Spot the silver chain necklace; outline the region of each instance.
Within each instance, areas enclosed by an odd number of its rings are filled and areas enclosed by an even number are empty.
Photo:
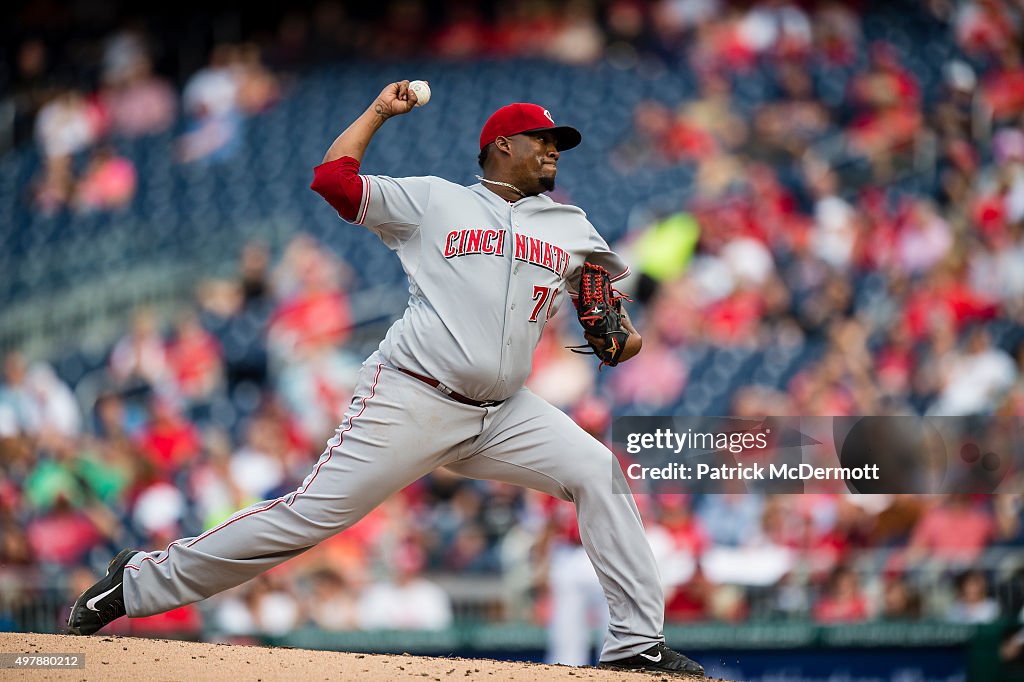
[[[496,181],[484,178],[478,175],[474,176],[482,182],[497,185],[503,186],[513,190],[517,193],[522,197],[527,197],[527,195],[521,190],[512,184],[500,181]]]

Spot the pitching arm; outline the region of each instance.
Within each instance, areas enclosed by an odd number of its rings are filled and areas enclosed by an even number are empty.
[[[417,99],[415,92],[409,89],[409,81],[405,80],[387,85],[370,106],[338,136],[327,151],[321,164],[314,169],[314,179],[310,187],[324,198],[339,214],[342,218],[350,222],[360,222],[360,210],[363,206],[364,182],[359,176],[360,163],[372,137],[388,118],[406,113],[415,106]]]
[[[370,141],[378,129],[392,116],[409,113],[418,101],[414,91],[410,90],[408,79],[387,85],[371,105],[337,137],[325,154],[322,163],[333,161],[347,156],[361,162]]]

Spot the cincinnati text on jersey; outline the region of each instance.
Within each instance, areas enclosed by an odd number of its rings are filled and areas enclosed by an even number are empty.
[[[465,229],[450,231],[447,235],[443,254],[446,259],[454,257],[472,254],[483,254],[503,256],[504,252],[505,230],[499,229]]]
[[[450,231],[446,236],[443,254],[446,259],[473,254],[481,254],[504,256],[505,229],[464,229]],[[529,263],[548,270],[563,277],[569,266],[570,256],[566,250],[541,239],[520,234],[514,234],[513,256],[516,260]]]

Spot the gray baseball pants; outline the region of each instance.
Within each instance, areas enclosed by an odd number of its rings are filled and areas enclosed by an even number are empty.
[[[353,525],[390,495],[440,466],[470,478],[498,480],[534,489],[575,503],[583,545],[595,568],[608,603],[611,619],[601,658],[608,661],[633,656],[662,640],[664,600],[657,568],[633,496],[613,492],[612,475],[622,476],[612,453],[560,411],[524,388],[500,405],[484,408],[460,404],[420,381],[388,366],[377,352],[363,366],[351,404],[341,426],[299,489],[284,496],[255,504],[198,536],[177,540],[164,551],[136,554],[124,572],[124,593],[128,616],[139,617],[164,612],[205,598],[241,584]]]

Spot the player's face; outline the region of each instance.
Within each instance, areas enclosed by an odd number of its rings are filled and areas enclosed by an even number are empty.
[[[520,188],[529,193],[549,191],[554,190],[557,171],[557,164],[560,154],[556,148],[555,135],[549,131],[516,135],[510,138],[512,153],[517,166],[518,174],[524,186]]]

